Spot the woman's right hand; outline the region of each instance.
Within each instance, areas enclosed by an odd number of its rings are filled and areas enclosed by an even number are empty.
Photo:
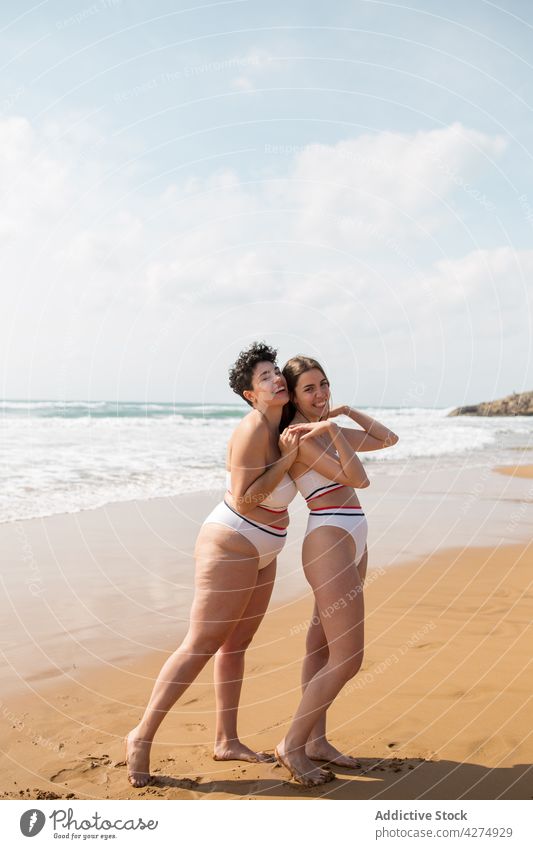
[[[278,444],[282,458],[287,461],[289,467],[293,464],[296,459],[298,452],[300,438],[300,434],[288,427],[283,430],[279,437]]]

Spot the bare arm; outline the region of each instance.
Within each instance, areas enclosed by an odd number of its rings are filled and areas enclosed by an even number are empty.
[[[269,444],[268,432],[265,427],[247,424],[235,433],[232,444],[230,469],[231,473],[231,493],[236,509],[244,516],[270,495],[294,462],[298,447],[299,435],[286,432],[281,435],[279,443],[281,456],[266,469]]]
[[[324,421],[315,426],[303,425],[292,426],[299,429],[302,434],[299,446],[298,461],[322,474],[330,480],[355,488],[365,488],[370,484],[364,468],[351,445],[345,438],[341,429],[333,421]],[[330,436],[332,444],[337,452],[337,458],[326,452],[315,437],[321,433],[326,433]]]
[[[361,426],[364,430],[358,430],[350,428],[341,428],[342,432],[354,451],[371,451],[386,448],[396,444],[399,440],[399,436],[377,420],[359,411],[348,406],[342,406],[330,411],[329,416],[345,415]]]

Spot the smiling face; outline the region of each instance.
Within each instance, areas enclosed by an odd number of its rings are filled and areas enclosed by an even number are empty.
[[[324,373],[319,368],[313,368],[300,374],[297,379],[292,395],[291,399],[296,407],[305,417],[311,421],[318,420],[326,416],[329,407],[330,391],[329,382]]]
[[[289,396],[285,379],[276,363],[268,361],[262,361],[257,363],[254,369],[252,377],[252,390],[246,390],[243,394],[244,398],[256,408],[260,408],[275,406],[284,406],[289,399]]]

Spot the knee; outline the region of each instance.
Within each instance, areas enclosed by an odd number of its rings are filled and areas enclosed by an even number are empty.
[[[246,635],[242,636],[236,635],[234,638],[230,635],[226,641],[219,647],[219,654],[230,656],[241,655],[245,653],[252,641],[254,635]]]
[[[183,646],[189,654],[197,656],[205,656],[209,658],[216,654],[223,642],[223,636],[216,634],[199,634],[201,635],[186,636]]]
[[[363,649],[348,656],[341,656],[337,658],[329,658],[336,671],[343,680],[345,684],[358,673],[361,668],[364,654]]]

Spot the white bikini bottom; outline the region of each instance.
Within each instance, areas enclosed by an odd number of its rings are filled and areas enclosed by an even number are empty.
[[[340,507],[321,508],[310,510],[305,536],[320,527],[327,526],[337,527],[344,530],[352,536],[356,549],[356,557],[355,564],[358,565],[364,553],[366,547],[368,527],[366,516],[360,508]]]
[[[213,523],[223,525],[236,531],[250,541],[257,551],[259,558],[259,570],[263,569],[271,563],[281,551],[284,545],[287,535],[286,529],[267,525],[250,520],[233,510],[226,502],[222,501],[213,510],[205,520],[203,524]]]

